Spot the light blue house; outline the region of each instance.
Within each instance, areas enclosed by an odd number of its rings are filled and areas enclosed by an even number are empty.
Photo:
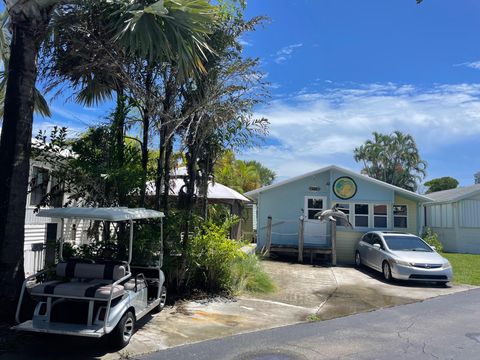
[[[347,228],[341,223],[337,223],[336,250],[338,263],[353,263],[355,244],[364,233],[370,230],[403,231],[419,234],[424,223],[423,203],[431,201],[428,197],[400,188],[341,167],[332,165],[303,175],[249,192],[245,194],[257,203],[258,232],[257,236],[258,248],[265,246],[268,216],[272,217],[271,237],[272,247],[294,247],[298,245],[300,217],[304,218],[304,241],[306,251],[310,248],[325,249],[331,248],[331,229],[328,223],[315,219],[315,214],[338,204],[340,209],[348,215],[354,229]]]

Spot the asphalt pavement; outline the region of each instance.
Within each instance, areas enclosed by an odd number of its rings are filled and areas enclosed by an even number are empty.
[[[145,360],[176,360],[180,359],[211,360],[289,360],[324,359],[480,359],[480,288],[467,291],[438,297],[421,302],[368,312],[331,320],[299,324],[234,336],[177,347],[135,358]]]

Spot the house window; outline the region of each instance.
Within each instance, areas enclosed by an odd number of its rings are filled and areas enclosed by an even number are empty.
[[[311,198],[307,198],[307,216],[309,220],[318,220],[318,216],[316,217],[315,215],[323,210],[323,199],[321,198],[309,197]]]
[[[48,170],[43,168],[37,167],[32,167],[32,177],[30,181],[30,206],[37,206],[41,201],[47,193],[48,189],[48,184],[49,174]]]
[[[60,183],[57,178],[53,177],[51,179],[51,190],[50,188],[51,198],[50,205],[54,207],[61,207],[63,206],[63,202],[64,188],[63,183]]]
[[[368,228],[369,224],[369,205],[367,204],[355,204],[354,207],[354,217],[355,227],[361,227]]]
[[[408,214],[407,205],[394,205],[393,207],[394,223],[394,227],[397,228],[407,228],[408,226]]]
[[[346,214],[348,219],[350,222],[352,221],[350,213],[350,204],[346,203],[337,203],[336,205],[338,210],[339,210]],[[347,226],[347,225],[343,219],[338,219],[337,222],[337,226]]]
[[[374,228],[387,228],[387,220],[388,216],[387,205],[383,204],[377,204],[373,206],[374,210],[373,212],[374,222]]]

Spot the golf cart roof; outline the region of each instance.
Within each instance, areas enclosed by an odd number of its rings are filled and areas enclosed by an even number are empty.
[[[72,207],[68,208],[53,208],[40,210],[37,216],[42,217],[73,219],[82,219],[106,221],[123,221],[154,218],[163,218],[164,216],[163,212],[142,208],[111,207],[107,208]]]

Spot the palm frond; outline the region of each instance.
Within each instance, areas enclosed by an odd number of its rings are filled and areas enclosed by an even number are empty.
[[[42,116],[45,117],[51,117],[51,112],[48,104],[42,93],[36,88],[34,90],[34,110]]]

